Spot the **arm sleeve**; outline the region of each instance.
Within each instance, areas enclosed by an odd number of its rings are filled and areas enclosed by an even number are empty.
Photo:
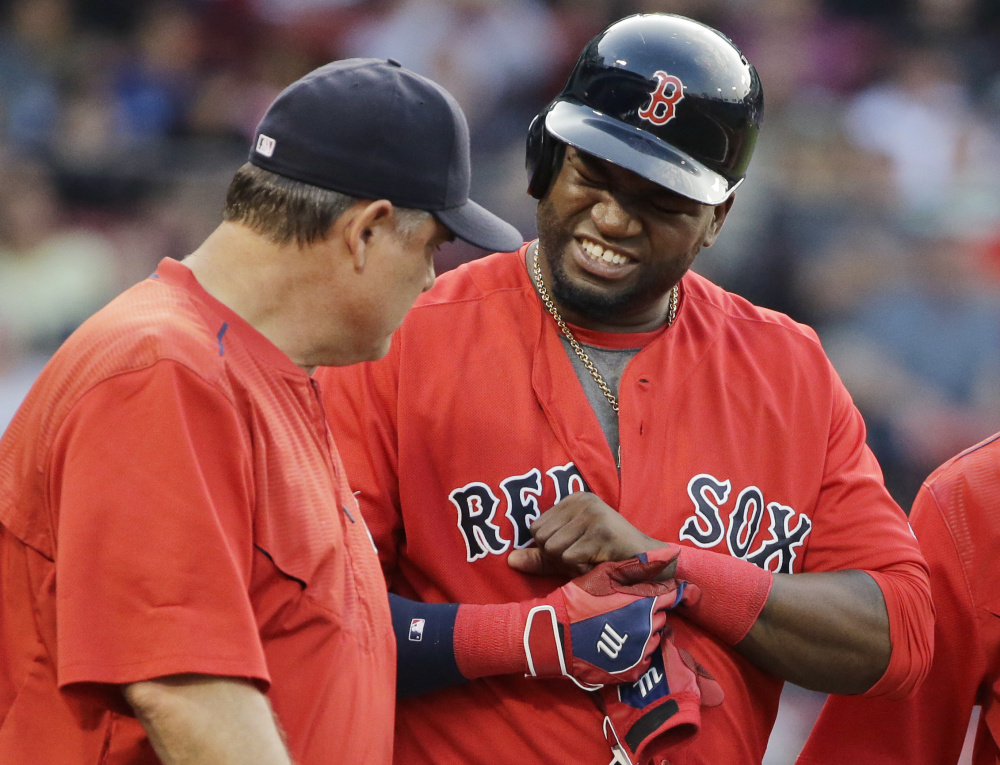
[[[412,601],[390,593],[389,600],[397,646],[397,698],[405,698],[426,693],[445,687],[462,684],[467,681],[458,668],[455,655],[454,642],[455,621],[459,608],[459,604],[443,603],[428,604]]]
[[[934,614],[927,566],[903,511],[892,499],[885,487],[880,467],[865,441],[866,432],[863,420],[840,381],[836,379],[827,461],[819,503],[813,512],[814,526],[807,553],[806,569],[812,571],[861,570],[871,575],[881,590],[887,612],[892,650],[889,665],[883,676],[867,694],[902,698],[912,692],[926,674],[932,657]]]
[[[350,483],[373,538],[387,583],[391,586],[393,572],[396,566],[396,553],[404,535],[399,499],[397,429],[398,339],[394,339],[389,354],[383,360],[342,367],[327,367],[319,369],[314,376],[320,384],[326,416]]]
[[[904,700],[830,696],[798,762],[802,765],[817,765],[824,763],[862,762],[878,765],[903,762],[913,765],[935,765],[958,762],[985,662],[972,596],[955,546],[932,493],[925,486],[918,495],[911,514],[912,523],[931,567],[934,600],[937,610],[934,661],[927,678],[914,695]]]
[[[246,427],[229,398],[189,369],[173,361],[162,360],[147,368],[115,376],[97,385],[80,400],[61,427],[55,444],[49,493],[58,514],[56,566],[56,602],[59,683],[128,683],[176,673],[192,673],[247,677],[266,688],[268,676],[248,591],[253,548],[253,504],[252,471]]]

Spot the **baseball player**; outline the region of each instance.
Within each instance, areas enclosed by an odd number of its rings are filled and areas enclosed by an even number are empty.
[[[409,314],[384,360],[347,369],[320,370],[330,417],[393,596],[426,603],[421,613],[398,599],[394,609],[437,626],[438,660],[410,661],[433,649],[397,627],[400,670],[416,662],[409,692],[434,689],[397,707],[396,760],[401,763],[603,763],[632,759],[644,729],[632,716],[607,714],[593,695],[563,680],[488,673],[489,646],[508,640],[490,619],[513,603],[541,595],[592,564],[645,552],[672,561],[665,572],[696,587],[701,596],[679,603],[671,622],[676,645],[690,651],[722,687],[724,702],[701,708],[699,735],[676,741],[667,737],[635,758],[644,763],[760,763],[785,679],[828,692],[904,696],[920,681],[930,661],[933,616],[927,570],[901,509],[891,500],[865,438],[865,425],[811,330],[726,292],[688,269],[700,250],[716,241],[746,171],[762,119],[762,90],[755,70],[727,38],[709,27],[672,14],[635,15],[612,24],[585,47],[563,90],[528,128],[529,192],[538,199],[538,241],[464,265],[443,277]],[[633,685],[618,684],[618,701],[639,712],[660,687],[660,672],[652,670]]]
[[[521,240],[515,229],[468,200],[469,148],[466,121],[454,99],[437,85],[390,62],[362,59],[331,63],[302,78],[280,94],[260,123],[249,161],[231,181],[222,224],[183,262],[165,258],[154,274],[106,306],[69,338],[45,368],[0,442],[0,763],[44,765],[171,763],[298,765],[389,763],[392,755],[395,651],[384,580],[324,417],[312,370],[319,364],[348,364],[382,357],[405,312],[434,279],[432,252],[453,235],[488,248],[512,248]]]
[[[926,679],[913,697],[902,701],[830,697],[798,761],[804,764],[863,762],[867,764],[954,765],[961,754],[974,705],[981,706],[972,759],[973,765],[994,765],[1000,761],[1000,593],[997,588],[1000,569],[1000,433],[947,461],[924,482],[911,510],[910,521],[930,569],[936,617],[933,663]]]

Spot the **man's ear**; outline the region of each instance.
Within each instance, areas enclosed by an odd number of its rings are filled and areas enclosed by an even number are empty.
[[[714,206],[713,211],[713,217],[702,243],[704,247],[709,247],[714,243],[733,204],[736,195],[734,191],[724,202]]]
[[[368,261],[372,245],[376,238],[389,232],[392,226],[394,208],[390,200],[383,199],[372,201],[364,200],[354,205],[343,214],[344,219],[343,236],[344,242],[351,254],[354,269],[358,274],[363,273]]]

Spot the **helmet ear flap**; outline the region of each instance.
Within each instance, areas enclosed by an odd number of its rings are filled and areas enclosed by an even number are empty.
[[[526,148],[526,166],[529,178],[528,193],[536,199],[542,199],[558,171],[565,153],[565,144],[553,138],[545,128],[545,120],[552,106],[550,105],[535,117],[529,125]]]

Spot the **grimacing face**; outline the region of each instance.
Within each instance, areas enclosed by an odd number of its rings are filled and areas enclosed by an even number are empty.
[[[544,278],[564,318],[572,324],[602,331],[650,331],[660,326],[667,316],[670,290],[690,267],[701,248],[714,242],[734,199],[715,206],[701,204],[666,189],[634,173],[568,146],[562,166],[545,196],[539,203],[537,217]]]

